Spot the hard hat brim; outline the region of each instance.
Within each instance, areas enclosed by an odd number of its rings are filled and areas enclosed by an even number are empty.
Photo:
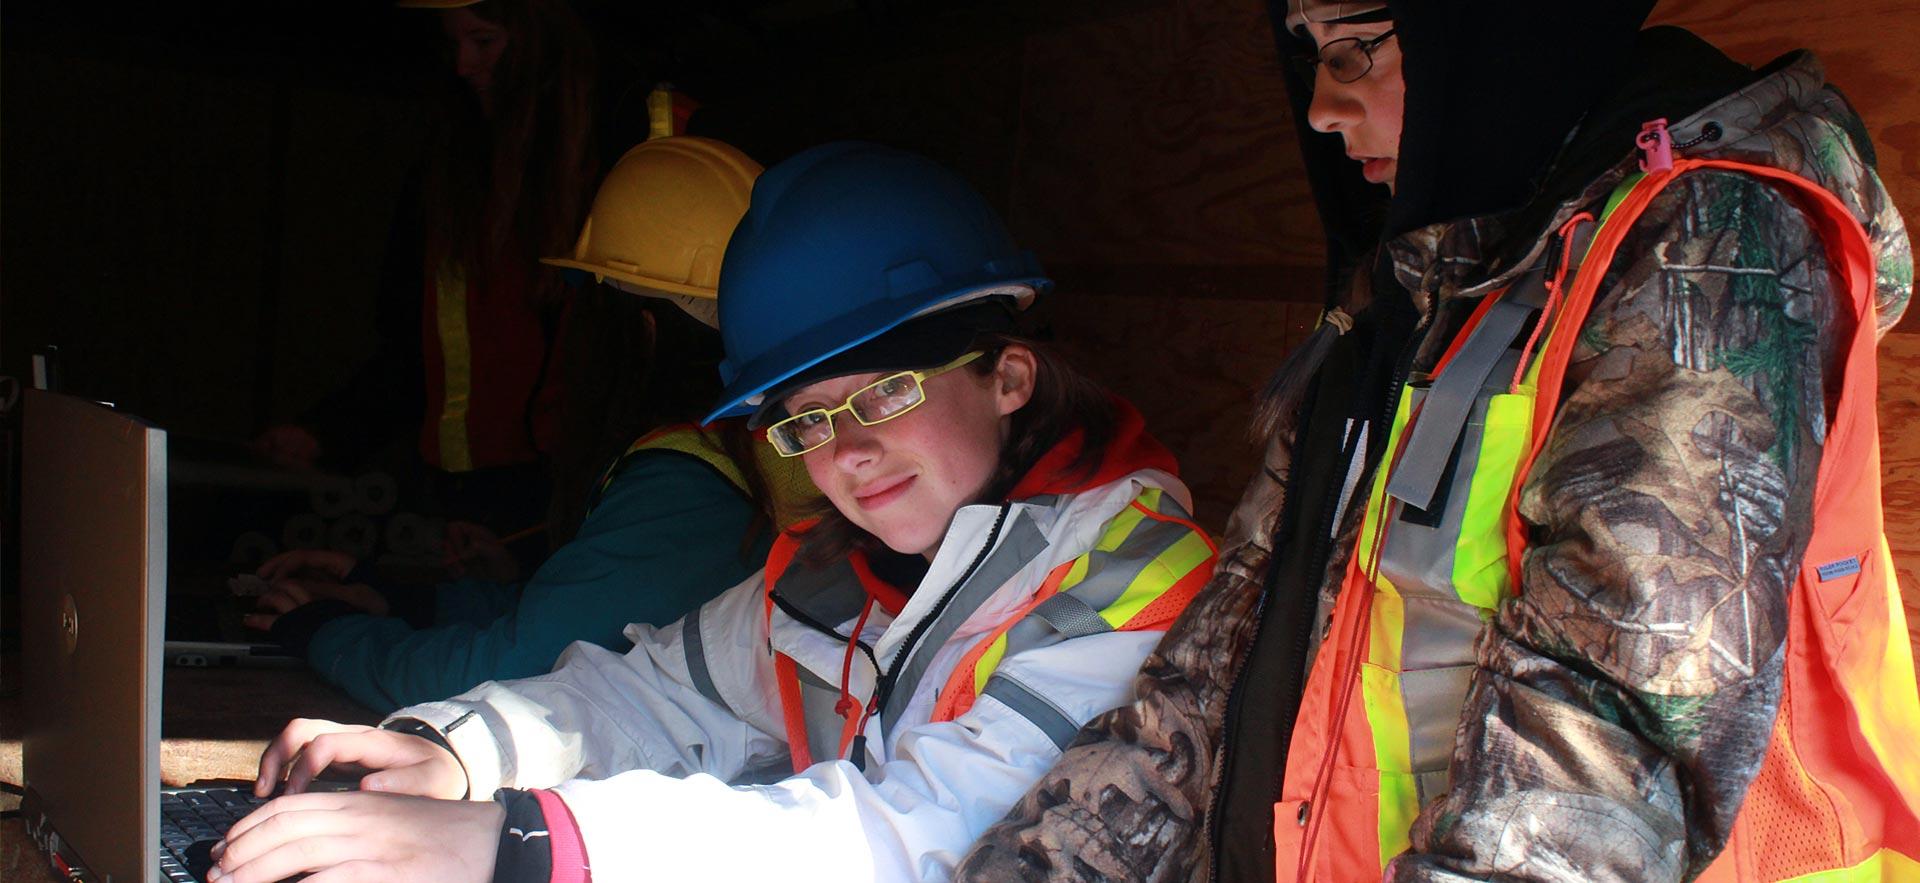
[[[624,271],[602,265],[566,258],[541,258],[540,263],[551,266],[588,272],[598,277],[612,278],[633,285],[663,293],[709,299],[714,299],[718,296],[714,289],[661,279]]]
[[[1051,289],[1052,281],[1043,275],[999,281],[954,293],[934,305],[911,304],[889,315],[884,314],[864,333],[851,335],[832,346],[817,346],[803,335],[783,347],[741,367],[737,376],[727,383],[720,404],[703,422],[759,414],[772,397],[768,393],[790,386],[792,380],[804,375],[816,380],[831,376],[810,373],[818,366],[890,332],[914,319],[935,314],[983,297],[1024,289],[1036,296]],[[845,327],[837,321],[827,326],[837,329]],[[849,369],[839,373],[864,373],[859,369]],[[936,359],[926,364],[939,364],[947,359]],[[811,351],[811,356],[796,355]]]

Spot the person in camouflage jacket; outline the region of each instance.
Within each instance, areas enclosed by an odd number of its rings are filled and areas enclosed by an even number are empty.
[[[1520,512],[1536,529],[1518,592],[1483,631],[1451,765],[1451,789],[1424,808],[1388,879],[1684,880],[1696,875],[1718,854],[1764,755],[1781,692],[1788,591],[1805,547],[1844,323],[1820,242],[1790,200],[1750,176],[1709,170],[1689,175],[1658,197],[1621,247],[1578,339],[1554,432],[1521,489]],[[1405,68],[1410,85],[1445,68],[1452,93],[1408,91],[1395,188],[1376,259],[1354,287],[1371,295],[1356,321],[1324,324],[1296,401],[1280,401],[1263,468],[1235,511],[1214,577],[1142,667],[1134,702],[1089,722],[1061,761],[978,843],[960,868],[960,879],[1167,880],[1272,879],[1274,807],[1299,690],[1345,571],[1397,391],[1407,371],[1431,368],[1479,301],[1546,258],[1552,233],[1578,211],[1595,211],[1636,165],[1632,134],[1642,120],[1668,116],[1678,156],[1734,159],[1788,169],[1835,193],[1867,230],[1877,251],[1879,333],[1899,320],[1912,289],[1912,255],[1903,222],[1878,178],[1863,125],[1811,55],[1798,51],[1752,72],[1678,28],[1638,30],[1650,3],[1576,3],[1588,17],[1546,36],[1518,2],[1487,2],[1437,25],[1430,4],[1278,1],[1275,18],[1323,7],[1350,21],[1392,22]],[[1328,144],[1307,133],[1302,142],[1336,249],[1353,228],[1352,183],[1327,172]],[[1508,82],[1463,95],[1459,83],[1501,49]],[[1459,119],[1504,120],[1480,141],[1462,137]],[[1565,107],[1521,103],[1526,89],[1555,89]]]

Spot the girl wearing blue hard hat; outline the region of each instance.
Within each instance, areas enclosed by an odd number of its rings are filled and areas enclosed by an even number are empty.
[[[274,801],[236,825],[218,851],[221,879],[263,881],[367,860],[407,879],[599,879],[938,879],[1058,756],[1083,722],[1130,699],[1132,674],[1214,565],[1214,546],[1186,515],[1188,496],[1168,452],[1144,432],[1138,414],[1011,330],[1013,315],[1050,286],[983,201],[956,176],[924,158],[872,145],[836,144],[810,150],[764,173],[729,245],[719,286],[726,390],[714,417],[745,414],[780,454],[800,458],[832,507],[778,539],[763,571],[671,626],[630,626],[631,653],[576,644],[547,677],[483,685],[451,700],[403,708],[377,730],[304,720],[291,725],[262,757],[261,778],[299,792],[330,761],[372,766],[359,794],[296,794]]]

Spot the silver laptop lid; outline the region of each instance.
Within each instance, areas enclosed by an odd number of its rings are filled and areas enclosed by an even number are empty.
[[[25,398],[22,492],[22,640],[26,725],[22,761],[27,790],[68,848],[100,879],[156,881],[158,874],[159,819],[160,670],[166,567],[165,433],[151,424],[81,399],[30,389]]]

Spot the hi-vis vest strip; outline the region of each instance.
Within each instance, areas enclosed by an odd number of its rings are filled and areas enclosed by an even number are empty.
[[[466,424],[472,392],[472,367],[471,338],[468,326],[467,282],[463,268],[458,262],[447,260],[440,264],[435,274],[435,314],[443,371],[441,408],[437,418],[438,464],[445,472],[471,472],[474,467]]]
[[[993,674],[1002,658],[1076,637],[1111,631],[1165,630],[1210,575],[1218,552],[1211,540],[1174,501],[1158,489],[1148,489],[1113,521],[1091,551],[1054,569],[1021,614],[969,650],[940,692],[932,720],[949,721],[969,710],[978,696],[992,689]],[[1064,749],[1076,726],[1054,741]],[[1000,688],[1013,693],[1020,688],[1004,679]]]
[[[640,436],[602,475],[588,509],[596,505],[628,459],[644,451],[669,450],[696,458],[712,468],[744,495],[750,494],[749,484],[741,466],[725,450],[713,431],[690,424],[672,424]],[[776,527],[783,529],[800,520],[820,495],[798,458],[783,458],[774,453],[770,445],[756,443],[751,446],[755,455],[754,466],[771,496],[777,519]]]
[[[1817,476],[1814,529],[1790,602],[1785,688],[1771,746],[1722,855],[1702,880],[1920,880],[1920,699],[1881,516],[1876,422],[1872,252],[1862,229],[1833,195],[1778,169],[1721,161],[1679,160],[1671,168],[1628,181],[1610,202],[1597,232],[1568,225],[1572,243],[1593,236],[1569,288],[1564,266],[1551,282],[1541,271],[1483,302],[1430,378],[1415,378],[1403,391],[1383,462],[1369,495],[1360,536],[1301,705],[1274,822],[1277,880],[1377,880],[1387,861],[1407,848],[1410,827],[1420,808],[1445,791],[1452,741],[1473,667],[1472,643],[1499,602],[1514,592],[1526,537],[1515,507],[1518,489],[1548,436],[1579,330],[1619,243],[1652,199],[1680,173],[1705,167],[1758,175],[1791,196],[1815,225],[1852,308],[1844,382]],[[1534,337],[1515,349],[1525,317],[1544,306],[1552,331],[1534,359]]]
[[[950,720],[968,711],[980,695],[992,695],[1036,725],[1062,748],[1078,728],[1013,679],[993,676],[1000,662],[1014,654],[1087,635],[1110,631],[1162,630],[1173,621],[1209,577],[1217,554],[1213,543],[1172,496],[1150,487],[1107,524],[1095,548],[1054,568],[1029,600],[995,630],[974,644],[939,689],[932,720]],[[780,604],[790,617],[803,617],[829,629],[843,642],[865,621],[870,605],[894,614],[904,606],[905,596],[876,579],[859,553],[824,568],[791,568],[801,543],[790,532],[777,539],[766,568],[767,616]],[[775,665],[793,767],[797,773],[821,759],[848,758],[856,736],[887,710],[874,707],[872,696],[849,696],[845,670],[812,673],[777,651]],[[1021,542],[1019,521],[994,555],[1010,555],[1015,566],[1041,551]],[[975,572],[997,583],[1012,570],[988,565]],[[936,621],[963,621],[972,610],[948,609]],[[893,665],[910,670],[914,657],[901,657]],[[955,597],[974,594],[961,586]]]

